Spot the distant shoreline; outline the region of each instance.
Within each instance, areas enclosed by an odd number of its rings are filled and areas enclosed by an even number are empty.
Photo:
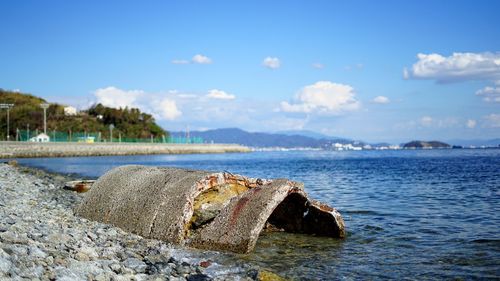
[[[54,143],[49,142],[45,143],[25,142],[8,142],[4,141],[0,143],[0,158],[28,158],[51,157],[100,156],[140,155],[165,154],[198,154],[217,153],[248,152],[252,151],[248,147],[236,144],[173,144],[151,143],[62,143],[58,142]]]

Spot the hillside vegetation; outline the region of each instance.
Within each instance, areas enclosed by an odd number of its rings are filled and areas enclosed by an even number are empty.
[[[72,132],[81,132],[96,133],[101,132],[103,138],[109,138],[109,125],[112,124],[116,127],[113,131],[113,137],[117,137],[119,132],[123,138],[149,138],[152,134],[155,138],[168,137],[168,133],[158,125],[152,115],[140,112],[140,110],[135,108],[130,108],[117,109],[106,107],[100,104],[94,105],[88,109],[80,112],[76,115],[64,115],[64,105],[51,102],[47,112],[47,131]],[[0,103],[15,104],[10,110],[10,139],[14,141],[16,134],[16,129],[22,130],[26,130],[29,125],[29,131],[36,131],[43,132],[43,110],[40,106],[45,100],[30,94],[8,91],[0,89]],[[7,131],[7,109],[0,109],[0,140],[5,140]]]
[[[416,140],[407,143],[403,145],[403,148],[408,149],[416,149],[435,148],[449,148],[451,147],[449,144],[437,141],[420,141]]]

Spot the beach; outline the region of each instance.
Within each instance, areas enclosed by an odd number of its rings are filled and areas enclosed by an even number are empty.
[[[22,158],[45,157],[61,157],[84,156],[108,156],[131,155],[169,154],[216,153],[247,152],[251,150],[247,147],[235,144],[175,144],[153,143],[89,143],[53,142],[40,143],[34,142],[0,142],[0,158]]]
[[[48,173],[41,170],[5,164],[0,164],[0,240],[0,280],[154,280],[256,280],[259,269],[242,264],[231,267],[219,265],[216,260],[217,254],[211,253],[211,259],[205,259],[202,252],[171,245],[166,242],[148,239],[125,232],[118,228],[108,225],[87,220],[73,215],[73,209],[86,194],[63,189],[65,182],[74,179],[61,175]]]

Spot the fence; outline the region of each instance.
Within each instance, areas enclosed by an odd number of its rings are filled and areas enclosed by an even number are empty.
[[[81,142],[85,143],[104,142],[110,142],[109,136],[103,137],[100,132],[93,132],[89,133],[85,132],[70,132],[48,131],[46,136],[42,135],[38,130],[33,131],[23,130],[18,130],[16,133],[15,139],[16,141],[47,142]],[[152,136],[149,138],[134,138],[122,137],[120,133],[117,136],[113,134],[112,142],[121,143],[119,142],[128,143],[197,143],[205,143],[202,137],[194,137],[186,138],[188,137],[156,136]]]

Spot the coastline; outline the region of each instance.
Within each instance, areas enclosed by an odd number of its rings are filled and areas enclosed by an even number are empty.
[[[65,182],[76,179],[69,176],[49,173],[39,169],[13,166],[0,162],[0,215],[3,219],[0,223],[0,279],[7,278],[19,279],[98,280],[258,280],[259,269],[245,264],[223,265],[217,263],[217,256],[224,253],[200,251],[173,245],[163,241],[143,238],[137,235],[125,232],[117,227],[84,219],[74,215],[73,209],[85,195],[63,189]]]
[[[240,152],[251,152],[250,148],[241,145],[233,144],[174,144],[152,143],[60,143],[12,142],[5,142],[0,142],[0,158],[27,158],[50,157],[64,157],[87,156],[111,156],[134,155],[169,154],[225,153]]]

